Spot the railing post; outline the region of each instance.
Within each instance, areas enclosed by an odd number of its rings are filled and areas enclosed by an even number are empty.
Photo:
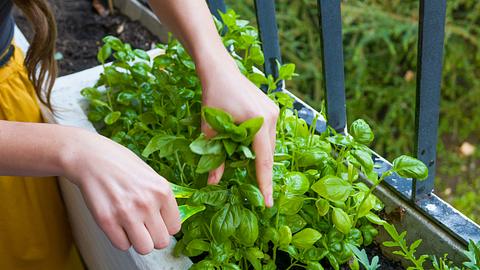
[[[323,63],[322,67],[324,76],[325,91],[327,112],[327,121],[329,125],[339,132],[344,132],[346,127],[346,104],[344,80],[344,66],[342,37],[341,0],[318,0],[319,17],[321,42],[322,46],[321,50]]]
[[[224,12],[222,13],[226,12],[226,8],[225,4],[223,0],[207,0],[208,5],[211,13],[219,20],[222,21],[222,20],[220,16],[219,11]]]
[[[278,72],[277,61],[282,63],[281,56],[278,35],[278,30],[276,21],[275,10],[275,0],[255,0],[255,6],[256,14],[260,37],[262,49],[265,57],[264,69],[266,76],[271,74],[274,78],[278,78]]]
[[[446,0],[420,0],[420,11],[418,49],[416,104],[416,127],[415,150],[418,159],[422,161],[428,166],[429,172],[428,178],[423,181],[414,180],[412,198],[414,200],[433,192],[436,163],[436,147],[438,139],[439,108],[440,104],[440,91],[442,76],[445,16],[446,10]]]

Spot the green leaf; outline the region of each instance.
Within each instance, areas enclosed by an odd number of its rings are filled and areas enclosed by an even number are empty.
[[[217,168],[224,162],[226,157],[224,153],[217,155],[213,154],[207,155],[203,155],[200,159],[197,166],[196,173],[205,173]]]
[[[229,203],[228,202],[225,206],[214,214],[211,220],[211,224],[210,226],[212,234],[214,238],[217,242],[222,242],[226,241],[229,237],[233,235],[237,227],[240,225],[242,217],[242,209],[240,206],[236,206]]]
[[[92,87],[86,87],[81,90],[81,95],[87,98],[88,99],[99,99],[102,97],[102,93],[96,88]]]
[[[188,256],[191,257],[199,256],[200,255],[204,252],[205,252],[209,251],[210,247],[210,244],[207,242],[203,240],[199,239],[193,239],[186,245],[184,253]]]
[[[248,79],[258,87],[262,86],[260,85],[264,85],[268,84],[268,80],[267,79],[264,75],[257,73],[249,73],[247,76]]]
[[[108,44],[104,44],[99,51],[97,55],[97,59],[100,63],[104,64],[107,59],[109,58],[112,53],[112,49],[110,45]]]
[[[205,120],[209,125],[211,128],[220,133],[225,133],[227,129],[231,128],[232,125],[234,125],[234,121],[232,116],[223,110],[209,107],[204,107],[202,110],[202,114]]]
[[[181,205],[181,206],[178,207],[179,209],[181,220],[182,223],[192,216],[206,209],[206,207],[202,205],[200,206]]]
[[[293,235],[292,239],[292,243],[295,247],[300,248],[308,248],[313,246],[315,242],[317,242],[322,236],[322,234],[316,230],[311,228],[306,228],[297,233]]]
[[[189,202],[192,204],[198,205],[205,204],[219,207],[224,205],[229,197],[229,191],[219,186],[209,185],[193,193]]]
[[[285,195],[280,201],[279,212],[282,214],[289,215],[293,215],[299,212],[303,206],[304,198],[299,196],[293,195]]]
[[[371,222],[378,225],[384,225],[388,223],[386,222],[379,217],[375,214],[371,212],[370,212],[364,216]]]
[[[113,111],[115,112],[111,112],[105,116],[104,121],[107,125],[111,125],[115,123],[119,118],[121,116],[121,112],[117,111]]]
[[[308,191],[309,189],[310,183],[308,179],[303,173],[299,172],[289,172],[285,177],[285,182],[286,190],[287,194],[297,195],[301,195]]]
[[[328,200],[333,201],[339,201],[343,202],[347,199],[353,189],[350,183],[338,177],[330,175],[327,175],[312,185],[311,189],[318,193],[319,195]]]
[[[256,207],[264,207],[265,205],[263,196],[259,189],[253,185],[249,184],[242,184],[238,187],[242,195],[247,199],[250,204]]]
[[[196,190],[194,189],[170,183],[170,186],[174,194],[175,198],[190,198]]]
[[[139,49],[136,49],[133,51],[134,53],[137,57],[146,61],[150,61],[150,58],[148,54],[144,51]]]
[[[151,138],[141,155],[147,158],[153,153],[157,151],[161,151],[159,152],[160,157],[165,157],[171,155],[175,150],[179,150],[176,147],[176,143],[180,143],[186,139],[172,135],[159,134]]]
[[[307,264],[307,265],[306,269],[309,270],[324,270],[323,266],[318,262],[313,261],[309,261]]]
[[[308,150],[303,150],[298,152],[296,155],[296,162],[297,166],[302,167],[313,167],[311,166],[317,167],[322,166],[323,162],[327,160],[329,156],[327,153],[319,149],[306,149]]]
[[[370,194],[368,197],[359,208],[357,212],[359,212],[357,214],[359,218],[364,216],[368,214],[374,207],[376,203],[376,198],[375,196]],[[363,196],[359,196],[360,201],[364,199],[365,193],[361,192],[360,195],[364,195]]]
[[[350,218],[346,212],[343,209],[334,207],[332,213],[332,219],[333,223],[338,230],[345,234],[349,233],[352,226],[352,222]]]
[[[116,51],[119,51],[124,49],[124,44],[119,38],[109,35],[110,36],[105,36],[102,40],[102,41],[110,46],[112,46],[110,47]]]
[[[259,231],[258,226],[258,221],[257,217],[253,212],[246,208],[243,209],[242,221],[239,226],[237,232],[237,241],[242,244],[246,246],[252,246],[255,242],[257,240]]]
[[[116,99],[118,103],[122,104],[123,105],[128,105],[135,99],[136,95],[136,93],[132,91],[130,91],[126,90],[128,91],[123,91],[118,94]]]
[[[255,155],[252,152],[249,147],[242,145],[241,144],[238,148],[244,155],[247,159],[255,159]]]
[[[289,80],[293,77],[291,76],[297,75],[293,72],[295,72],[295,64],[289,63],[290,64],[285,64],[280,67],[279,72],[279,79],[285,80]]]
[[[260,129],[262,126],[264,122],[264,118],[262,117],[256,117],[248,119],[239,125],[239,128],[244,128],[247,132],[247,137],[244,141],[244,144],[250,144],[256,134]]]
[[[419,180],[423,180],[427,178],[428,174],[428,169],[425,164],[421,161],[415,158],[406,155],[402,155],[393,161],[393,169],[399,176],[407,178],[414,178]]]
[[[304,228],[307,224],[307,223],[304,218],[297,214],[293,215],[288,215],[280,218],[284,221],[282,223],[289,227],[291,229],[292,233],[295,233],[299,231]]]
[[[363,150],[354,150],[350,152],[354,158],[358,161],[366,173],[372,172],[374,164],[372,157],[372,156],[370,153]]]
[[[257,247],[252,247],[254,248],[248,248],[246,252],[245,251],[245,256],[247,259],[251,264],[255,270],[262,270],[262,265],[259,259],[263,258],[264,256],[263,252],[258,249]]]
[[[232,141],[228,139],[223,139],[225,140],[222,140],[223,145],[228,156],[232,156],[236,149],[238,144],[237,143]]]
[[[192,152],[193,152],[200,155],[218,155],[222,154],[223,150],[223,146],[221,141],[217,140],[209,140],[203,133],[198,136],[189,146]]]
[[[349,132],[352,137],[358,142],[362,144],[368,145],[369,144],[373,141],[374,137],[374,135],[370,127],[366,122],[366,121],[362,119],[357,119],[359,120],[356,120],[351,124]]]
[[[290,244],[292,240],[292,233],[291,228],[285,225],[280,226],[280,227],[278,231],[279,235],[279,246],[282,248],[287,248]]]
[[[319,216],[325,216],[328,212],[330,208],[330,205],[328,201],[324,199],[320,198],[318,198],[315,203],[315,205],[317,209]]]

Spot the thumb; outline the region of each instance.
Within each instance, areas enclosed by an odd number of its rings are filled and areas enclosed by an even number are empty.
[[[219,167],[209,172],[208,180],[207,183],[210,184],[218,184],[223,174],[225,165],[223,162]],[[201,125],[201,129],[207,138],[211,138],[215,136],[216,134],[215,130],[214,130],[202,119]]]

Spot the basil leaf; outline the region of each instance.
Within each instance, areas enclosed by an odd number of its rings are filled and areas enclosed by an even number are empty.
[[[315,242],[317,242],[322,236],[322,234],[316,230],[311,228],[306,228],[297,233],[293,235],[292,239],[292,243],[295,247],[300,248],[308,248],[313,246]]]
[[[264,121],[263,117],[255,117],[247,120],[240,124],[239,127],[245,129],[247,133],[247,136],[244,142],[246,144],[250,144],[256,134],[260,129],[263,125]]]
[[[370,127],[366,122],[366,121],[362,119],[357,119],[359,120],[356,120],[351,124],[349,132],[352,137],[359,143],[367,145],[373,141],[374,137],[374,135]]]
[[[318,198],[315,203],[316,209],[317,207],[318,215],[321,216],[325,216],[328,212],[330,208],[330,205],[328,201],[324,199],[320,198]]]
[[[189,202],[189,203],[197,205],[205,204],[213,206],[223,206],[227,200],[229,196],[229,191],[222,188],[218,186],[211,185],[203,188],[193,193]]]
[[[210,247],[210,244],[207,242],[203,240],[199,239],[194,239],[188,243],[185,248],[184,253],[187,256],[192,257],[201,255],[204,252],[209,251]]]
[[[249,184],[241,184],[239,187],[240,193],[247,199],[250,204],[256,207],[264,207],[265,205],[263,196],[258,188],[253,185]]]
[[[308,191],[310,187],[310,183],[308,179],[303,173],[299,172],[289,172],[285,177],[285,182],[286,190],[287,194],[297,195],[301,195]]]
[[[179,209],[181,220],[182,223],[192,216],[206,209],[206,207],[202,205],[203,206],[194,206],[186,205],[183,205],[179,206]]]
[[[202,114],[205,120],[209,125],[211,128],[220,133],[223,133],[233,125],[234,125],[234,121],[232,116],[224,111],[219,109],[208,107],[204,107],[202,110]]]
[[[282,248],[287,248],[290,244],[292,240],[292,233],[291,228],[285,225],[281,225],[278,231],[279,237],[279,246]]]
[[[292,215],[293,215],[299,212],[303,206],[304,198],[294,195],[286,195],[280,200],[279,211],[281,214]]]
[[[259,231],[258,226],[258,221],[257,217],[253,212],[246,208],[243,209],[242,221],[239,226],[237,232],[237,241],[241,243],[246,246],[252,246],[255,242],[257,240]]]
[[[354,150],[350,152],[354,158],[358,161],[366,173],[372,172],[374,164],[372,157],[372,156],[370,153],[363,150]]]
[[[224,162],[226,157],[224,153],[217,155],[213,154],[205,155],[202,156],[199,161],[196,169],[196,173],[205,173],[217,168]]]
[[[340,231],[345,234],[348,234],[352,226],[352,223],[350,218],[346,212],[343,209],[334,207],[332,213],[332,220],[336,228]]]
[[[139,49],[136,49],[133,51],[135,55],[136,56],[141,59],[146,61],[150,61],[150,58],[148,54],[144,51]]]
[[[233,235],[236,229],[240,224],[241,220],[242,210],[239,206],[232,205],[228,202],[225,206],[214,214],[211,220],[211,224],[210,226],[212,234],[214,238],[217,242],[222,242],[226,241],[229,237]]]
[[[181,186],[171,183],[169,183],[172,190],[174,194],[175,198],[189,198],[193,195],[192,194],[197,190],[186,187]]]
[[[330,175],[327,175],[312,185],[311,188],[317,193],[324,198],[331,201],[339,201],[343,202],[347,199],[353,189],[350,183],[338,177]]]
[[[425,164],[421,161],[415,158],[406,155],[402,155],[393,161],[393,169],[399,176],[407,178],[414,178],[420,180],[426,179],[428,175],[428,169]]]
[[[121,116],[121,112],[117,111],[113,111],[115,112],[110,112],[109,114],[105,116],[104,120],[105,124],[110,125],[114,124],[119,118]]]
[[[222,154],[223,148],[222,142],[217,140],[209,140],[203,133],[198,136],[189,146],[192,152],[193,152],[200,155],[210,155],[208,154],[218,155]]]
[[[108,44],[104,44],[99,51],[97,55],[97,59],[100,63],[104,64],[106,60],[110,57],[112,53],[112,49],[110,45]]]
[[[172,135],[168,135],[160,134],[151,138],[149,142],[143,151],[141,156],[148,157],[153,153],[159,151],[160,157],[165,157],[173,154],[176,149],[176,143],[180,143],[187,140],[185,138],[179,137]]]

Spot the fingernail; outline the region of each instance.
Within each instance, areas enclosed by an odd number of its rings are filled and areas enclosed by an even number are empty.
[[[272,207],[274,203],[273,200],[272,194],[268,194],[265,199],[266,203],[265,201],[267,207]]]

